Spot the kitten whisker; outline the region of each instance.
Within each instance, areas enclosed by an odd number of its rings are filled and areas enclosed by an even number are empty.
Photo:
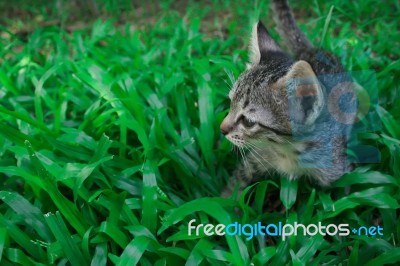
[[[257,157],[259,157],[263,160],[269,164],[269,162],[268,162],[259,155],[251,146],[248,146],[246,147],[256,160],[262,165],[264,169],[268,174],[268,175],[270,174],[269,169],[271,168],[269,168],[263,164],[263,162]]]
[[[264,157],[259,154],[256,150],[257,147],[253,144],[251,143],[247,143],[248,146],[246,147],[252,152],[254,152],[253,155],[263,166],[268,173],[269,175],[269,169],[271,168],[265,167],[265,165],[260,161],[259,161],[257,157],[258,156],[254,156],[254,153],[257,153],[255,154],[259,156],[258,157],[259,157],[270,166],[273,167],[271,163],[267,161]]]
[[[239,147],[239,150],[243,159],[243,163],[246,170],[246,172],[250,171],[250,166],[247,160],[245,152],[243,148],[244,147]]]
[[[234,86],[232,85],[234,85],[236,81],[232,71],[231,70],[227,70],[226,67],[224,70],[228,77],[231,83],[229,86],[230,88]]]

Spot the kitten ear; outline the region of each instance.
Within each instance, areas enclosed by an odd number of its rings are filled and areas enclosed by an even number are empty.
[[[253,65],[258,65],[261,61],[266,60],[266,56],[268,52],[273,52],[282,51],[276,43],[270,36],[268,31],[261,21],[260,21],[253,26],[253,27],[250,45],[251,63]]]
[[[284,78],[287,90],[289,102],[289,109],[291,118],[294,123],[306,126],[312,125],[321,113],[324,105],[324,95],[322,86],[318,80],[310,64],[305,61],[301,60],[294,63]]]

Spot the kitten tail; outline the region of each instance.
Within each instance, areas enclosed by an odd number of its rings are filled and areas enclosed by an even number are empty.
[[[306,37],[303,32],[299,29],[297,25],[293,14],[288,4],[287,0],[271,0],[271,6],[274,20],[277,26],[277,30],[280,35],[284,40],[288,47],[292,53],[297,54],[305,49],[309,49],[313,47],[309,40]]]

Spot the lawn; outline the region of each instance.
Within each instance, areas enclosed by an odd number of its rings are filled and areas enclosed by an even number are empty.
[[[251,25],[260,17],[278,40],[267,2],[211,0],[206,2],[168,1],[155,2],[118,0],[87,1],[78,5],[79,1],[18,1],[0,4],[0,265],[257,265],[379,265],[400,263],[400,218],[398,212],[400,196],[400,4],[396,1],[313,1],[291,2],[301,28],[315,45],[330,51],[339,57],[349,72],[373,74],[375,99],[370,109],[374,119],[363,122],[367,130],[358,133],[359,141],[377,151],[380,159],[373,163],[363,162],[328,188],[321,188],[305,180],[289,182],[275,175],[248,187],[239,198],[223,199],[219,195],[240,159],[220,132],[219,126],[229,108],[228,93],[234,79],[244,70],[248,58],[247,46]],[[278,236],[256,236],[247,241],[246,236],[188,235],[188,224],[193,218],[196,224],[264,223],[348,224],[350,228],[377,226],[383,227],[383,235],[316,236],[292,235],[284,241]]]

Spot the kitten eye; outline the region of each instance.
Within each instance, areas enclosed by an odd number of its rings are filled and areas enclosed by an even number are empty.
[[[243,116],[241,120],[242,123],[244,127],[249,128],[251,128],[256,125],[256,122],[252,121],[248,119],[244,116]]]

